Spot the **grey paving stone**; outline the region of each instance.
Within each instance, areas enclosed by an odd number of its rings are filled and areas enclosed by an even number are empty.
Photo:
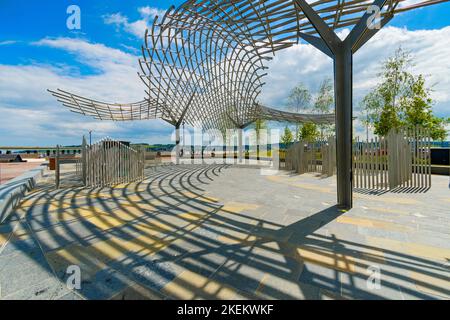
[[[230,167],[225,168],[202,166],[173,166],[151,170],[150,184],[140,184],[148,190],[140,193],[144,200],[131,201],[126,197],[136,195],[132,185],[126,189],[114,189],[108,188],[92,190],[91,194],[110,193],[110,198],[72,198],[79,190],[64,196],[65,191],[38,192],[35,199],[45,195],[48,201],[63,198],[76,206],[94,205],[106,212],[127,209],[117,201],[139,204],[158,199],[155,210],[134,221],[104,232],[82,219],[78,221],[57,221],[56,212],[48,213],[48,204],[35,206],[27,212],[26,220],[35,232],[36,241],[31,238],[13,239],[0,254],[0,280],[5,281],[15,271],[19,276],[12,276],[10,282],[3,288],[9,297],[79,299],[122,299],[142,297],[165,298],[158,291],[183,271],[190,271],[237,289],[235,298],[292,299],[424,299],[443,298],[450,290],[445,289],[445,279],[450,278],[441,262],[423,258],[397,248],[383,250],[379,258],[373,256],[381,252],[367,243],[371,236],[399,242],[408,242],[431,247],[435,250],[448,250],[450,220],[447,203],[437,200],[449,196],[441,190],[433,189],[428,193],[410,195],[386,193],[380,196],[360,196],[355,199],[355,209],[345,213],[337,211],[333,206],[335,202],[335,178],[320,179],[311,175],[280,174],[279,179],[273,181],[261,175],[258,169]],[[95,273],[83,277],[82,292],[58,291],[51,272],[46,272],[46,261],[39,249],[40,245],[47,252],[62,248],[76,241],[85,246],[114,237],[130,240],[142,234],[134,227],[135,223],[152,223],[156,221],[176,228],[176,232],[160,232],[154,236],[172,242],[154,255],[127,252],[98,271],[97,260],[84,261],[92,266]],[[346,254],[356,259],[357,273],[346,272],[308,262],[295,258],[296,248],[305,246],[318,249],[317,261],[329,259],[327,255]],[[342,215],[359,219],[375,219],[406,227],[406,232],[377,228],[359,227],[353,224],[337,223],[336,218]],[[365,267],[375,262],[382,264],[383,277],[381,289],[374,292],[366,287]],[[231,202],[258,204],[259,208],[227,213],[219,210]],[[209,219],[201,220],[195,229],[187,230],[193,223],[180,218],[181,213],[204,212]],[[237,241],[230,244],[226,239],[237,233],[258,238],[256,242]],[[66,278],[64,260],[55,265],[63,284]],[[203,196],[220,199],[217,203],[206,201]],[[12,226],[0,226],[0,230],[10,231]],[[27,225],[22,223],[21,229],[27,231]]]
[[[106,268],[97,272],[90,280],[81,282],[81,288],[79,291],[80,295],[81,295],[87,299],[100,300],[109,299],[122,290],[127,287],[132,283],[129,278],[119,272],[115,270],[110,268]]]
[[[2,296],[2,300],[52,300],[60,298],[62,296],[66,295],[69,291],[66,287],[53,277],[54,278],[48,278],[34,285],[28,286],[21,290],[6,296]]]
[[[70,293],[68,293],[60,297],[58,300],[86,300],[83,298],[79,295],[72,292]]]
[[[150,257],[147,259],[141,259],[134,257],[130,257],[123,261],[113,263],[111,266],[130,279],[142,285],[155,290],[159,290],[166,284],[174,279],[179,272],[177,272],[177,267],[171,262],[159,262],[157,257]]]

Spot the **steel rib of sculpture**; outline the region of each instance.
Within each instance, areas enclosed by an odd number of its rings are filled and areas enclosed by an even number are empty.
[[[107,120],[131,120],[161,118],[179,128],[183,121],[194,126],[217,129],[242,128],[259,118],[275,120],[329,122],[334,116],[297,115],[261,106],[258,99],[262,87],[268,60],[278,51],[289,47],[304,40],[334,60],[335,85],[338,205],[348,208],[352,206],[352,160],[351,155],[352,133],[352,55],[375,35],[397,13],[449,0],[420,0],[410,5],[408,0],[322,0],[315,1],[297,0],[188,0],[177,8],[171,7],[161,19],[156,17],[150,29],[146,31],[140,62],[141,72],[140,76],[146,87],[147,98],[140,102],[128,104],[107,104],[84,98],[62,91],[51,91],[62,103],[73,111]],[[352,29],[343,41],[335,32],[350,25]]]
[[[146,99],[135,103],[113,104],[90,99],[61,90],[50,91],[63,105],[78,113],[92,116],[97,119],[121,121],[162,118],[174,125],[183,121],[194,126],[199,125],[206,129],[213,128],[221,129],[243,127],[260,118],[271,120],[329,123],[334,121],[334,115],[297,115],[261,106],[258,102],[258,97],[264,84],[261,79],[267,74],[265,64],[277,51],[291,46],[310,35],[316,35],[316,30],[294,1],[279,0],[275,1],[230,0],[190,0],[178,7],[171,7],[161,19],[155,18],[149,32],[145,32],[145,42],[142,48],[142,57],[139,61],[142,72],[140,76],[147,88]],[[336,29],[356,24],[372,2],[365,0],[346,1],[322,0],[309,3],[331,28]],[[398,8],[402,1],[388,1],[380,15],[384,17],[411,9],[440,2],[443,0],[426,1]]]

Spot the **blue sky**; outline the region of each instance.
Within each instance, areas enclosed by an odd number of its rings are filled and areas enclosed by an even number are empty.
[[[143,96],[143,89],[137,76],[137,60],[145,26],[149,24],[155,13],[164,11],[172,4],[179,5],[182,1],[129,0],[85,1],[47,0],[36,1],[22,0],[0,0],[0,109],[3,119],[0,129],[0,144],[43,145],[60,143],[76,144],[89,129],[94,129],[94,138],[109,135],[115,138],[152,143],[170,143],[172,127],[159,120],[130,123],[105,123],[74,114],[63,108],[46,93],[44,89],[58,87],[110,101],[127,102],[120,99],[140,100]],[[449,76],[450,72],[450,50],[445,52],[450,43],[450,3],[444,3],[410,12],[401,14],[394,18],[387,29],[381,31],[355,58],[355,104],[374,83],[375,66],[400,43],[417,55],[417,72],[430,75],[430,84],[434,84],[437,98],[436,111],[441,115],[450,116]],[[300,45],[278,55],[271,64],[261,101],[276,107],[283,107],[288,89],[285,81],[294,85],[302,80],[314,91],[321,79],[332,75],[331,62],[306,45]],[[81,10],[81,31],[71,31],[66,26],[67,6],[77,4]],[[437,68],[435,70],[425,58],[430,58]],[[402,34],[393,40],[392,34]],[[386,45],[383,39],[390,39]],[[433,42],[445,42],[438,45]]]

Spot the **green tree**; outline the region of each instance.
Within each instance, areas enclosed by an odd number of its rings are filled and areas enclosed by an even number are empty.
[[[307,122],[302,125],[300,132],[299,139],[300,140],[306,141],[308,142],[312,142],[318,138],[320,134],[319,132],[316,124],[311,122]]]
[[[292,131],[290,130],[288,126],[286,126],[284,130],[284,134],[281,137],[281,143],[286,147],[291,143],[293,142],[294,138]]]
[[[432,140],[444,140],[447,135],[445,127],[446,121],[445,119],[439,118],[433,115],[432,108],[433,101],[431,98],[431,90],[425,87],[425,81],[424,76],[420,75],[413,79],[410,84],[411,90],[408,95],[402,96],[401,104],[404,114],[404,122],[406,127],[411,128],[418,126],[429,129]]]
[[[257,150],[257,160],[259,160],[260,150],[260,141],[261,131],[267,129],[267,124],[265,120],[261,119],[257,119],[254,124],[256,134]]]
[[[297,85],[297,86],[292,89],[288,97],[288,109],[293,112],[299,113],[303,110],[310,108],[311,96],[309,91],[302,82]],[[296,136],[299,136],[300,123],[296,123]]]
[[[334,102],[333,89],[333,84],[330,78],[325,78],[321,83],[319,87],[318,93],[315,99],[313,107],[314,111],[319,114],[325,114],[330,113]]]
[[[334,104],[334,97],[333,84],[330,78],[326,78],[321,82],[313,107],[314,111],[319,114],[327,114],[332,113],[332,108]],[[317,126],[319,127],[320,135],[321,139],[323,139],[326,132],[327,133],[332,132],[333,125],[327,124],[321,124]]]
[[[410,53],[399,48],[394,55],[383,62],[381,71],[378,75],[382,78],[382,82],[375,87],[375,89],[368,93],[362,101],[362,107],[367,114],[366,125],[373,125],[375,134],[385,135],[392,129],[398,129],[402,127],[412,128],[418,125],[429,129],[433,139],[438,140],[445,139],[446,134],[444,125],[446,121],[435,116],[432,111],[433,102],[430,95],[431,90],[425,87],[425,78],[421,75],[413,75],[410,70],[413,65],[413,60]]]

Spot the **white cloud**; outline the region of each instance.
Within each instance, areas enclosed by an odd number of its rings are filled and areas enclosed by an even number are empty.
[[[85,74],[72,65],[45,65],[34,63],[26,65],[0,65],[0,78],[8,81],[0,81],[0,112],[3,120],[0,129],[0,144],[20,144],[65,143],[70,144],[79,143],[82,135],[92,128],[97,139],[107,134],[124,140],[129,139],[150,142],[169,142],[171,127],[160,121],[122,122],[103,122],[69,112],[46,91],[47,88],[61,88],[96,99],[111,102],[128,102],[142,100],[144,93],[144,86],[136,74],[138,70],[138,56],[97,43],[92,43],[82,39],[59,38],[55,39],[46,38],[32,44],[36,46],[45,46],[71,53],[82,63],[99,71],[93,74]],[[447,44],[447,40],[450,36],[450,27],[437,30],[425,30],[413,31],[391,27],[385,28],[354,56],[354,105],[357,110],[358,102],[377,82],[377,69],[381,61],[393,53],[399,45],[413,53],[416,63],[415,72],[429,75],[428,84],[435,84],[433,95],[437,102],[435,110],[441,115],[450,116],[450,48]],[[301,81],[315,91],[323,77],[333,77],[333,66],[331,60],[309,45],[300,44],[277,53],[274,60],[270,62],[261,101],[271,106],[282,107],[291,88]],[[355,130],[360,134],[364,131],[360,125]]]
[[[382,30],[361,49],[354,55],[354,106],[357,116],[358,103],[367,92],[376,85],[378,81],[377,74],[380,62],[392,55],[399,46],[412,52],[415,61],[414,72],[427,75],[427,85],[434,85],[433,97],[436,101],[435,110],[441,116],[450,116],[450,47],[447,42],[450,37],[450,27],[434,30],[422,30],[412,31],[405,29],[393,27],[387,27]],[[327,77],[333,78],[333,65],[332,60],[308,44],[299,44],[278,53],[269,64],[268,76],[263,79],[266,83],[260,98],[261,102],[273,107],[283,107],[291,88],[300,82],[305,83],[312,91],[316,91],[321,80]]]
[[[7,40],[3,41],[0,41],[0,46],[3,46],[15,44],[19,41],[11,40]]]
[[[145,30],[150,27],[150,22],[157,16],[161,17],[165,14],[165,10],[153,7],[147,6],[138,8],[141,18],[135,21],[129,21],[129,18],[120,13],[109,14],[104,16],[104,23],[113,25],[139,38],[144,38]]]
[[[109,102],[132,102],[140,100],[144,97],[144,86],[136,73],[138,69],[137,62],[138,57],[113,48],[79,39],[59,38],[56,39],[42,39],[32,45],[45,46],[63,50],[72,54],[84,64],[96,68],[99,72],[92,74],[85,75],[66,65],[44,65],[40,64],[18,65],[0,65],[0,78],[9,80],[0,82],[0,113],[5,120],[0,128],[0,144],[25,144],[62,143],[79,143],[81,136],[89,130],[93,129],[98,138],[108,135],[125,139],[143,139],[147,142],[158,142],[152,135],[144,136],[145,132],[154,132],[160,136],[170,132],[169,127],[159,120],[129,123],[100,121],[70,112],[52,97],[46,90],[60,88],[92,98]],[[168,134],[165,141],[169,141]]]
[[[158,8],[147,6],[146,7],[142,7],[138,8],[139,13],[144,17],[151,18],[153,19],[154,18],[157,16],[161,17],[165,14],[166,10],[163,10]]]

